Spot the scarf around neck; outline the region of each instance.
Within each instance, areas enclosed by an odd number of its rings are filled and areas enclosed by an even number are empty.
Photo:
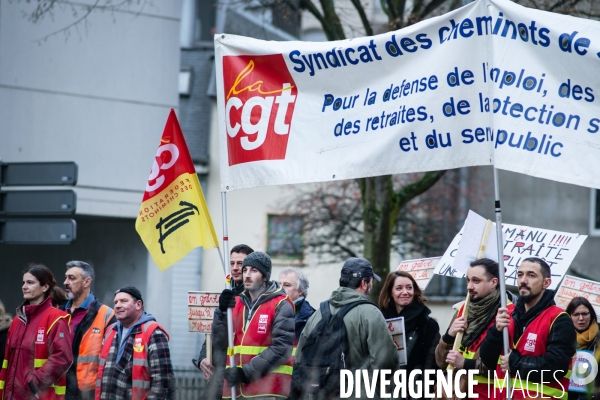
[[[595,340],[599,330],[598,325],[595,321],[592,321],[588,329],[580,333],[576,331],[577,343],[577,350],[586,350],[590,348],[592,344]]]
[[[470,302],[468,306],[468,316],[467,321],[468,325],[461,344],[466,348],[472,344],[495,317],[500,306],[500,291],[497,289],[485,297],[477,302]]]

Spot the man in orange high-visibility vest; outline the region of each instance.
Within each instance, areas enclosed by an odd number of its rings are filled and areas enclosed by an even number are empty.
[[[174,379],[168,343],[169,335],[156,321],[152,315],[144,311],[141,292],[133,286],[128,285],[121,288],[115,293],[114,304],[115,314],[118,321],[108,329],[100,355],[100,359],[95,396],[95,400],[143,400],[148,398],[166,400],[172,399],[174,394]]]
[[[95,275],[93,267],[87,263],[80,261],[71,261],[66,264],[65,280],[64,285],[66,295],[69,300],[63,308],[71,315],[70,323],[72,340],[73,362],[66,376],[67,387],[65,400],[93,400],[95,395],[96,381],[101,348],[106,329],[116,321],[112,308],[99,302],[91,292],[91,288]]]
[[[498,310],[495,326],[490,328],[481,346],[481,359],[490,370],[496,370],[495,387],[506,392],[505,375],[510,374],[510,383],[512,399],[547,398],[565,399],[569,385],[570,367],[572,358],[576,351],[576,337],[575,328],[571,318],[560,308],[554,302],[555,291],[547,289],[551,283],[551,273],[549,264],[540,258],[530,257],[522,261],[518,268],[517,277],[517,285],[519,289],[519,298],[511,316],[504,307]],[[510,354],[500,356],[503,345],[502,332],[503,328],[508,328]]]
[[[243,278],[245,290],[239,296],[235,296],[231,290],[227,289],[222,292],[219,301],[219,309],[215,311],[213,323],[213,333],[216,347],[224,350],[227,346],[227,325],[226,318],[227,308],[233,308],[233,321],[234,347],[232,351],[236,363],[232,366],[228,357],[225,373],[226,381],[223,390],[223,398],[231,398],[231,387],[236,386],[236,395],[242,398],[264,399],[287,398],[289,393],[294,360],[292,352],[295,341],[293,304],[278,282],[270,280],[272,266],[270,256],[261,252],[253,252],[243,260]]]

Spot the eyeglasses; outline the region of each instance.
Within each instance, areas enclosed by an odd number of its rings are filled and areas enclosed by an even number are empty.
[[[579,313],[574,313],[573,312],[572,317],[578,318],[582,317],[585,318],[589,316],[590,314],[590,312],[583,312]]]

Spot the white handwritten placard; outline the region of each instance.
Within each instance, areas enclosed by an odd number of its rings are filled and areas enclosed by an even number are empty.
[[[398,318],[385,319],[388,326],[388,330],[396,347],[398,351],[398,356],[400,365],[404,365],[407,363],[406,344],[405,332],[404,317],[396,317]]]
[[[210,333],[212,332],[212,321],[200,320],[188,320],[188,322],[189,332]]]
[[[565,276],[561,284],[557,289],[555,299],[556,305],[564,309],[566,309],[571,300],[576,297],[584,297],[590,302],[596,312],[597,315],[600,315],[600,283],[593,281],[568,275]]]
[[[503,248],[505,272],[505,281],[507,285],[516,286],[517,269],[523,260],[530,257],[537,257],[546,261],[550,265],[552,276],[552,281],[549,289],[556,289],[587,236],[576,233],[570,233],[543,229],[521,225],[503,224],[502,228],[504,243]],[[465,277],[465,273],[453,265],[457,254],[465,226],[455,237],[434,270],[436,274],[460,278]],[[497,256],[490,255],[491,258],[497,261]],[[494,222],[492,229],[496,230]]]
[[[190,332],[211,333],[211,328],[215,310],[218,306],[220,293],[210,292],[189,291],[188,294],[188,324]]]
[[[405,260],[401,262],[396,271],[404,271],[410,273],[416,281],[421,290],[425,290],[434,275],[434,269],[442,257],[435,257],[431,258],[427,258],[410,260]]]

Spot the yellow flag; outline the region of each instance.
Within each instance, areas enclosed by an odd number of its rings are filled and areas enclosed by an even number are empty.
[[[172,109],[168,118],[152,167],[136,223],[136,229],[155,262],[162,271],[181,259],[191,250],[199,246],[206,248],[218,247],[218,241],[198,178],[174,110]]]

